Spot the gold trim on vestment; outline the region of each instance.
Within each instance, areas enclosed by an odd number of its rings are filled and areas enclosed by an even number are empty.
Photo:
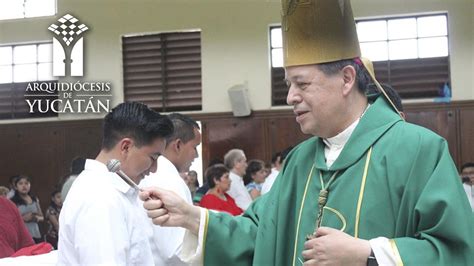
[[[313,165],[307,179],[303,196],[302,201],[299,212],[297,224],[295,239],[294,248],[293,260],[292,265],[295,266],[296,255],[297,249],[298,237],[299,233],[299,229],[302,213],[304,205],[307,192],[314,168],[314,165]]]
[[[203,237],[203,241],[202,246],[203,244],[202,251],[202,265],[204,265],[205,249],[207,236],[208,228],[209,216],[209,212],[206,208],[205,210],[206,214],[205,216],[204,233]]]
[[[396,260],[396,265],[398,266],[402,266],[404,265],[399,252],[396,244],[395,240],[391,239],[389,239],[389,243],[390,242],[393,254]]]
[[[358,201],[356,215],[354,237],[358,238],[359,231],[360,211],[363,199],[364,194],[365,186],[368,170],[369,163],[371,157],[372,147],[371,147],[368,152],[367,157],[365,164],[364,171],[361,184]]]
[[[363,174],[359,196],[357,207],[356,215],[355,228],[355,237],[358,238],[358,231],[360,215],[360,210],[363,199],[363,197],[368,170],[369,163],[371,158],[372,146],[368,152]],[[305,200],[308,189],[312,176],[313,171],[315,166],[313,165],[307,179],[302,200],[300,207],[297,223],[296,233],[295,237],[294,246],[294,252],[293,256],[292,265],[295,266],[296,255],[298,242],[299,230],[300,225],[301,221],[302,212],[304,207]],[[346,221],[343,215],[338,211],[332,208],[324,206],[323,209],[325,208],[333,212],[340,218],[343,223],[343,227],[341,230],[343,232],[346,226]]]
[[[327,209],[329,211],[333,212],[341,221],[343,225],[341,229],[338,229],[343,232],[344,232],[345,229],[347,224],[346,221],[345,217],[338,211],[335,209],[330,207],[324,206],[323,209]],[[324,212],[321,218],[321,224],[323,219],[324,214]]]
[[[402,113],[396,106],[392,100],[387,94],[384,88],[383,88],[375,77],[375,73],[374,71],[373,64],[368,58],[360,57],[361,61],[368,73],[372,80],[375,84],[379,91],[383,94],[385,98],[394,109],[403,121],[407,121],[406,120],[402,114]]]

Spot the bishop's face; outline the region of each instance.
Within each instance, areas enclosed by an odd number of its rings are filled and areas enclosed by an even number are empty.
[[[293,106],[294,113],[303,133],[310,134],[324,138],[332,137],[339,133],[340,129],[339,121],[342,114],[340,112],[342,106],[344,106],[343,97],[343,90],[344,82],[342,74],[326,75],[315,65],[304,65],[302,66],[294,66],[286,68],[286,81],[289,87],[289,91],[287,97],[287,103]]]

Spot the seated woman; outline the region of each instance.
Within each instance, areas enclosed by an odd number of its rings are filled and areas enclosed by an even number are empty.
[[[222,164],[218,164],[210,167],[206,170],[205,176],[210,188],[206,195],[202,198],[200,202],[200,206],[208,209],[220,211],[229,213],[235,216],[240,215],[243,211],[236,204],[233,198],[225,192],[230,189],[231,180],[229,178],[229,170]]]
[[[252,160],[248,162],[248,166],[246,170],[246,173],[243,179],[250,180],[252,181],[246,185],[246,187],[253,200],[254,200],[261,195],[262,186],[268,174],[265,167],[264,162],[260,160]]]

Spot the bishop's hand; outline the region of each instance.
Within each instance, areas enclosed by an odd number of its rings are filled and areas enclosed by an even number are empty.
[[[179,196],[174,192],[154,187],[142,190],[139,194],[140,199],[144,201],[143,207],[147,210],[147,214],[152,220],[155,225],[168,226],[183,227],[198,235],[200,219],[200,208],[187,203]]]
[[[368,240],[366,240],[355,238],[345,233],[335,229],[327,227],[321,227],[317,229],[315,238],[306,241],[304,245],[304,251],[302,252],[302,256],[305,260],[304,265],[366,265],[369,256],[371,251],[371,248]]]

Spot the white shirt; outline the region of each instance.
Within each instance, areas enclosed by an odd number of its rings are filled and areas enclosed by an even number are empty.
[[[272,167],[270,175],[266,178],[262,186],[261,195],[265,194],[265,193],[269,192],[279,173],[279,171]]]
[[[181,251],[186,230],[184,228],[176,227],[163,227],[154,225],[150,219],[146,218],[147,225],[153,232],[153,234],[149,236],[150,245],[154,256],[155,265],[160,266],[187,265],[177,256]],[[157,171],[147,176],[140,182],[139,186],[142,188],[154,186],[173,191],[188,203],[192,205],[192,198],[189,188],[181,177],[176,167],[164,156],[160,156],[157,161]]]
[[[472,211],[474,212],[474,188],[473,186],[466,183],[463,183],[463,187],[466,193],[468,199],[471,206]]]
[[[143,207],[137,203],[137,192],[128,185],[117,175],[108,171],[104,164],[95,160],[86,160],[85,169],[77,178],[70,190],[62,208],[59,219],[60,226],[59,231],[58,256],[58,265],[153,265],[153,259],[149,243],[145,236],[152,233],[145,231],[144,214]]]
[[[245,211],[252,202],[252,199],[245,186],[243,180],[243,178],[236,174],[231,171],[230,170],[229,177],[231,180],[231,185],[229,191],[227,192],[235,201],[237,206],[241,208],[241,209]]]

